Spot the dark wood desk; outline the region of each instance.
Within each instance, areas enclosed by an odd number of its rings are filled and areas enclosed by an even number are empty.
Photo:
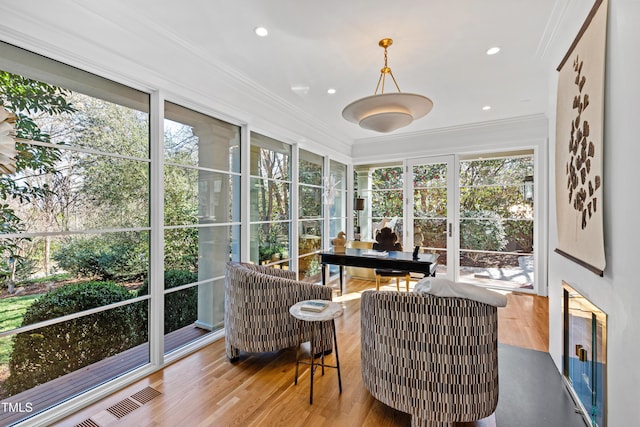
[[[380,268],[400,270],[417,273],[422,273],[428,276],[435,276],[435,272],[437,264],[438,254],[419,254],[418,259],[414,260],[411,252],[399,252],[389,251],[386,256],[366,255],[373,250],[355,249],[347,249],[342,253],[335,253],[332,251],[326,251],[320,252],[322,268],[322,284],[326,286],[326,270],[328,265],[338,265],[340,269],[339,275],[341,292],[343,292],[343,267],[346,266],[370,268]]]

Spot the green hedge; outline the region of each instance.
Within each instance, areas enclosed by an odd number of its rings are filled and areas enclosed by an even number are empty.
[[[124,351],[145,341],[147,328],[140,315],[139,305],[144,303],[138,303],[124,306],[23,333],[17,334],[14,339],[13,349],[9,363],[10,376],[5,383],[6,390],[12,395],[44,383]],[[129,299],[135,295],[123,287],[111,282],[87,282],[79,284],[72,284],[55,289],[36,300],[26,311],[22,322],[22,326],[107,305]]]
[[[197,320],[198,286],[171,293],[165,296],[165,303],[164,334],[168,333],[192,324]],[[198,279],[198,274],[184,270],[169,270],[164,272],[164,281],[165,289],[169,289],[187,284],[196,282]],[[148,294],[148,282],[146,279],[138,291],[139,296]],[[146,319],[146,310],[144,315]]]

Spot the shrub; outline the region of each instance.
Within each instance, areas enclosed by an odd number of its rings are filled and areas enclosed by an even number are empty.
[[[510,221],[505,224],[505,231],[510,241],[514,242],[516,246],[515,250],[520,250],[528,253],[533,252],[533,220],[524,220],[520,221],[514,220],[515,221]]]
[[[198,301],[197,287],[193,287],[165,295],[164,320],[164,334],[168,333],[189,325],[193,323],[197,320],[198,313],[197,309]],[[196,282],[198,278],[197,274],[186,270],[167,270],[164,274],[164,281],[165,289],[169,289],[191,283]],[[148,294],[148,280],[145,280],[143,284],[138,291],[139,296]],[[147,319],[147,311],[142,315]]]
[[[14,338],[13,349],[9,363],[10,375],[4,386],[11,395],[24,391],[124,351],[144,341],[146,325],[141,323],[138,309],[135,304],[124,306],[30,331],[18,334]],[[26,311],[22,322],[22,326],[122,301],[134,297],[128,290],[112,282],[86,282],[78,284],[72,284],[54,290],[37,299]]]
[[[506,234],[500,215],[490,211],[481,210],[479,211],[470,211],[464,212],[460,227],[460,247],[466,249],[490,251],[498,251],[503,250],[507,243]],[[475,261],[480,254],[471,252],[467,255]]]
[[[143,277],[147,273],[146,249],[143,243],[130,235],[118,233],[110,236],[99,236],[76,238],[70,239],[61,245],[60,249],[54,253],[53,258],[61,269],[79,276],[91,278],[96,277],[102,280],[125,280]]]

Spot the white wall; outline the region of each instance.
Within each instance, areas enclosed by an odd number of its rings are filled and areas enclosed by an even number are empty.
[[[603,196],[605,247],[607,265],[602,278],[553,252],[557,245],[557,226],[555,216],[555,203],[554,178],[550,176],[549,207],[549,296],[550,352],[559,370],[562,366],[561,280],[565,280],[608,314],[608,373],[607,384],[608,426],[617,427],[639,425],[640,415],[638,392],[640,377],[637,360],[640,349],[640,263],[636,254],[640,245],[640,192],[636,187],[639,180],[635,174],[640,170],[640,134],[637,128],[640,116],[640,58],[638,45],[640,41],[640,0],[609,0],[606,64]],[[557,80],[556,68],[588,13],[592,2],[570,1],[554,43],[554,50],[550,55],[550,165],[554,165],[555,129],[555,89]]]

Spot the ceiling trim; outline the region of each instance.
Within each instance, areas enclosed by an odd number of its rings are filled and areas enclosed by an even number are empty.
[[[552,50],[561,26],[565,19],[569,4],[573,0],[556,0],[536,50],[536,53],[540,58],[545,59]]]
[[[525,116],[483,122],[384,137],[361,139],[355,142],[352,148],[352,156],[354,163],[361,163],[394,160],[424,156],[471,152],[484,149],[488,146],[497,149],[523,149],[546,143],[548,136],[548,121],[544,113]],[[393,146],[393,152],[391,156],[389,146]]]
[[[350,139],[344,135],[336,133],[328,124],[287,101],[278,95],[266,89],[240,71],[220,62],[213,61],[208,52],[196,47],[169,27],[161,26],[156,21],[149,19],[145,14],[139,14],[136,21],[152,31],[165,37],[170,41],[179,46],[184,52],[188,52],[196,59],[204,62],[213,69],[217,78],[224,78],[233,89],[242,91],[243,95],[254,99],[254,101],[263,103],[267,110],[280,112],[297,118],[296,123],[302,122],[312,129],[321,144],[326,144],[329,140],[337,143],[334,149],[341,149],[345,143],[350,145]],[[100,18],[102,15],[84,3],[77,4]],[[109,22],[119,26],[124,31],[130,31],[130,29],[114,21]],[[305,135],[294,139],[307,140],[311,135]],[[109,7],[114,7],[109,3],[101,3]],[[238,110],[238,106],[234,106],[234,110]],[[190,89],[183,85],[183,89]],[[128,58],[130,62],[133,60]]]
[[[269,129],[277,135],[283,132],[296,141],[314,141],[321,146],[328,146],[331,150],[348,155],[352,139],[335,131],[324,122],[273,93],[265,89],[241,73],[215,63],[177,36],[171,38],[177,43],[197,61],[202,61],[215,77],[237,92],[235,99],[242,100],[242,105],[224,100],[211,94],[203,93],[202,87],[194,87],[190,84],[168,79],[165,75],[136,61],[105,45],[95,46],[96,50],[102,50],[99,62],[60,46],[8,27],[0,27],[0,37],[7,42],[36,53],[149,93],[161,89],[169,100],[175,95],[180,98],[192,99],[199,105],[207,106],[217,112],[212,114],[223,120],[227,117],[245,124],[254,124],[258,127]],[[46,32],[50,34],[58,33],[52,40],[58,40],[75,36],[50,25],[46,25]],[[253,107],[250,112],[248,106]]]
[[[455,134],[471,130],[490,129],[496,129],[497,127],[508,128],[516,128],[521,127],[523,123],[538,123],[542,120],[546,121],[545,114],[533,114],[524,116],[512,117],[503,119],[464,124],[449,127],[402,133],[394,135],[386,135],[378,137],[363,138],[355,141],[353,145],[356,146],[379,142],[399,142],[403,140],[412,140],[416,138],[427,137],[431,137],[440,135]]]

